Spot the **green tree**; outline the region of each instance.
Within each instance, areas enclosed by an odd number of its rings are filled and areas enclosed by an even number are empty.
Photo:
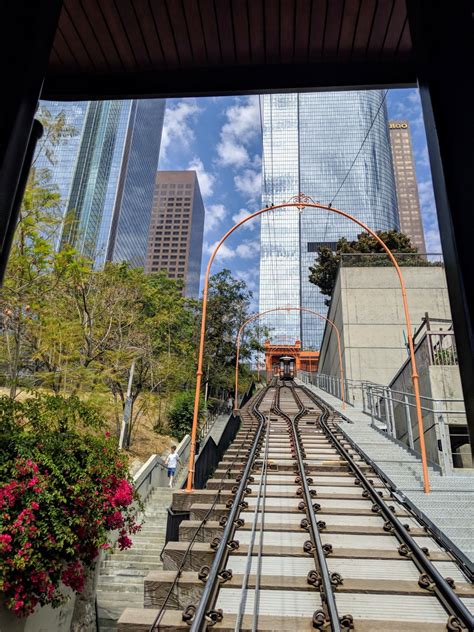
[[[233,378],[233,368],[235,364],[236,350],[236,336],[241,325],[249,316],[249,309],[252,297],[252,292],[248,290],[244,281],[233,278],[229,270],[225,269],[210,277],[208,301],[208,314],[206,330],[206,352],[204,365],[205,379],[209,384],[209,394],[217,396],[223,390],[232,390]],[[250,354],[254,340],[248,336],[241,346],[241,357],[245,358]]]
[[[183,437],[191,431],[194,412],[194,400],[195,396],[194,391],[185,391],[177,393],[173,399],[172,404],[169,411],[168,418],[169,427],[171,435],[180,441]],[[199,421],[203,417],[205,409],[204,401],[201,398],[199,409]]]
[[[39,110],[38,117],[44,126],[44,133],[30,172],[20,212],[4,283],[1,289],[0,298],[2,341],[0,352],[1,361],[6,370],[11,398],[16,397],[20,373],[26,368],[31,368],[31,351],[28,338],[29,323],[36,318],[39,311],[47,304],[58,281],[58,275],[64,267],[57,265],[60,259],[54,251],[53,244],[61,225],[61,203],[60,196],[52,182],[49,168],[37,168],[38,157],[42,155],[53,165],[55,148],[75,133],[74,129],[66,124],[64,114],[54,117],[45,108]]]
[[[309,281],[319,287],[323,295],[331,297],[335,284],[342,254],[363,254],[372,256],[354,257],[344,259],[344,265],[367,266],[388,266],[392,264],[379,242],[368,233],[364,232],[357,236],[357,240],[349,241],[343,237],[337,243],[336,252],[325,246],[319,246],[314,265],[309,268]],[[404,234],[395,230],[389,231],[378,231],[377,234],[393,253],[410,253],[416,256],[397,257],[398,265],[430,265],[426,258],[416,254],[417,250],[411,243],[410,238]],[[331,300],[326,300],[328,306]]]

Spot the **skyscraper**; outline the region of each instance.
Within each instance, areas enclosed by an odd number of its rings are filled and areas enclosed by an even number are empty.
[[[92,102],[88,104],[76,165],[70,191],[61,243],[69,243],[93,260],[96,267],[100,267],[107,261],[126,261],[135,266],[145,266],[147,238],[152,206],[154,182],[158,162],[165,106],[165,100],[135,100]]]
[[[198,298],[200,277],[205,212],[196,171],[159,171],[156,175],[156,180],[152,216],[150,227],[145,272],[166,271],[171,278],[181,278],[185,280],[185,294],[190,297]]]
[[[333,205],[354,215],[375,230],[399,229],[394,180],[385,106],[382,91],[352,91],[265,95],[261,100],[263,124],[263,205],[278,204],[302,192],[325,205],[333,200]],[[260,310],[288,306],[309,308],[326,315],[325,298],[309,280],[309,266],[313,264],[317,247],[323,244],[333,248],[341,236],[354,239],[362,230],[353,223],[327,211],[307,208],[301,213],[296,209],[281,209],[263,214],[261,221]],[[272,340],[277,342],[301,340],[304,349],[319,349],[325,322],[309,314],[294,312],[281,312],[264,318],[263,324],[272,329]]]
[[[65,214],[68,206],[72,183],[77,161],[88,104],[87,102],[78,102],[74,103],[53,101],[40,103],[40,118],[46,116],[48,112],[53,120],[63,114],[64,122],[69,131],[53,149],[49,156],[46,155],[46,148],[43,144],[44,138],[39,141],[34,163],[35,169],[48,169],[50,177],[49,184],[57,190],[60,195],[60,209],[61,217],[57,217],[59,222]],[[61,224],[58,222],[58,229],[52,237],[55,248],[58,248],[61,236]]]
[[[400,230],[410,238],[412,243],[420,253],[426,253],[426,248],[417,186],[416,173],[409,124],[407,120],[397,121],[389,121],[389,129],[395,177],[400,225]]]

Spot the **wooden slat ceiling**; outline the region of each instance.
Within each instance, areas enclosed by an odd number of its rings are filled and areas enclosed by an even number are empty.
[[[411,68],[411,43],[404,0],[65,0],[52,50],[44,95],[74,98],[89,90],[91,98],[100,87],[119,96],[134,93],[133,82],[138,80],[136,91],[160,94],[179,93],[179,84],[170,77],[184,77],[183,93],[199,93],[199,86],[189,86],[192,76],[201,77],[202,93],[226,91],[233,70],[246,68],[253,84],[257,80],[254,74],[257,68],[262,76],[262,86],[268,89],[265,68],[272,77],[278,65],[278,73],[291,79],[292,68],[329,67],[334,70],[351,66],[355,69],[382,67]],[[330,76],[322,81],[331,84]],[[363,83],[360,77],[354,83]]]

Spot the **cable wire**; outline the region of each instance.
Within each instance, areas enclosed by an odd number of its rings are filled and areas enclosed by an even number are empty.
[[[384,105],[388,92],[388,88],[384,93],[384,94],[377,110],[373,118],[359,149],[356,154],[341,184],[333,197],[327,206],[332,206],[332,204],[341,190],[345,183],[356,161],[359,156],[366,141],[373,127],[383,105]]]

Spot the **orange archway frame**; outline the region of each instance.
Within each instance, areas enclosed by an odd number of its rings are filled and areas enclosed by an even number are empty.
[[[203,293],[203,300],[198,361],[196,376],[196,382],[193,420],[191,436],[188,476],[186,490],[192,492],[195,464],[195,454],[199,413],[199,407],[201,384],[203,372],[203,362],[205,339],[208,294],[210,271],[214,260],[221,246],[230,235],[245,223],[267,212],[283,208],[296,208],[301,211],[306,207],[320,209],[334,213],[352,221],[373,237],[387,254],[395,269],[399,280],[407,332],[408,345],[412,371],[411,375],[414,393],[417,421],[418,427],[425,493],[429,493],[430,489],[420,394],[419,387],[419,375],[417,369],[413,340],[412,328],[407,298],[405,281],[401,270],[393,254],[380,237],[364,223],[348,213],[329,205],[321,205],[302,193],[300,193],[289,201],[281,204],[269,206],[250,214],[238,222],[230,229],[224,235],[216,245],[209,259],[206,270]]]
[[[336,334],[337,340],[341,386],[341,392],[342,408],[345,409],[345,382],[341,348],[340,333],[338,328],[333,321],[312,309],[299,307],[281,307],[277,308],[274,308],[257,313],[246,320],[239,329],[236,339],[236,354],[235,377],[235,387],[234,408],[238,410],[238,374],[241,336],[243,331],[248,324],[269,313],[283,311],[296,311],[310,313],[329,323],[333,328]]]

